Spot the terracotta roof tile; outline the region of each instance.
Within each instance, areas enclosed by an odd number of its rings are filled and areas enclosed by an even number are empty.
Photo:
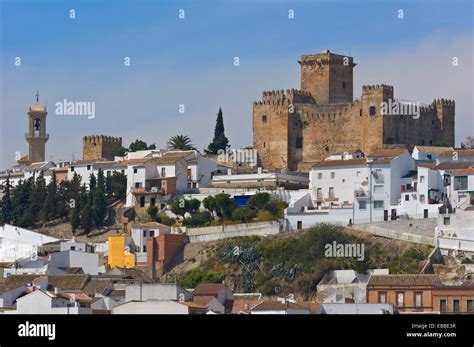
[[[440,281],[438,275],[432,275],[410,274],[405,274],[401,275],[371,275],[367,286],[430,286],[439,285]]]

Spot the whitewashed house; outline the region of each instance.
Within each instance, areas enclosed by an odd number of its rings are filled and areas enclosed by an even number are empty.
[[[54,267],[63,269],[66,268],[81,268],[85,274],[98,275],[99,273],[99,259],[98,254],[80,251],[66,250],[67,251],[54,252],[49,255],[49,260],[50,264]]]
[[[416,145],[413,150],[412,153],[412,157],[417,161],[436,161],[438,157],[439,154],[449,151],[455,150],[451,147],[430,146],[426,146]]]
[[[163,201],[163,197],[173,195],[180,191],[184,191],[187,187],[188,178],[187,161],[197,156],[197,151],[168,151],[161,156],[147,159],[138,159],[139,162],[129,163],[127,170],[127,191],[126,206],[138,205],[140,207],[144,207],[157,204],[157,202]]]
[[[148,223],[132,225],[131,232],[132,241],[130,246],[135,253],[137,263],[143,263],[147,261],[147,243],[148,239],[172,232],[171,231],[171,227],[160,223],[154,222],[146,222]]]

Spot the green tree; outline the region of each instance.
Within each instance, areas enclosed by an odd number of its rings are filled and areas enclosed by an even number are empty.
[[[0,218],[0,223],[2,224],[7,223],[11,223],[13,208],[12,209],[11,192],[11,188],[10,177],[8,174],[4,187],[3,192],[3,196],[1,201]]]
[[[150,205],[146,210],[147,213],[152,220],[156,220],[157,215],[158,211],[158,210],[157,206],[153,205]]]
[[[242,221],[246,223],[251,222],[254,217],[255,219],[256,213],[256,211],[244,206],[245,207],[238,207],[233,210],[232,215],[232,219],[238,221]]]
[[[230,219],[232,215],[232,212],[235,207],[235,203],[234,199],[230,198],[230,194],[221,193],[214,196],[215,201],[216,205],[216,211],[218,216],[222,218]]]
[[[203,199],[203,206],[212,213],[214,213],[217,209],[217,205],[214,197],[210,195]]]
[[[254,210],[258,211],[266,209],[267,205],[269,204],[270,200],[271,197],[269,193],[264,192],[260,192],[255,194],[250,197],[246,204],[246,206]]]
[[[90,192],[89,194],[93,195],[92,204],[92,214],[93,222],[94,226],[99,227],[103,225],[106,214],[107,207],[106,203],[105,194],[105,180],[102,169],[99,169],[98,174],[97,184],[95,190]]]
[[[77,205],[73,204],[76,205],[70,210],[70,214],[69,218],[72,229],[74,235],[77,229],[80,225],[80,211],[78,203]]]
[[[148,146],[146,142],[137,139],[129,145],[128,150],[130,152],[134,152],[142,150],[145,150],[156,149],[155,143]]]
[[[212,220],[212,216],[210,212],[208,211],[202,211],[204,212],[199,212],[184,220],[184,224],[188,226],[197,227],[202,226],[207,224]]]
[[[172,203],[172,207],[171,209],[173,213],[180,216],[184,218],[184,216],[186,212],[186,201],[183,199],[177,199]]]
[[[106,188],[113,194],[109,196],[109,199],[125,200],[126,196],[127,183],[127,179],[126,175],[120,172],[115,171],[110,178],[110,188]]]
[[[206,153],[217,155],[219,151],[226,151],[229,147],[229,141],[225,135],[222,111],[220,107],[217,115],[216,124],[214,134],[214,138],[207,148]]]
[[[195,150],[195,148],[192,144],[192,141],[188,136],[184,135],[175,135],[169,139],[167,146],[168,146],[168,149],[173,150],[184,150],[182,151],[191,150]]]
[[[198,199],[192,198],[194,199],[186,200],[185,201],[185,210],[192,215],[198,212],[198,211],[200,207],[201,203]]]
[[[80,217],[80,223],[84,231],[84,232],[88,234],[92,228],[94,224],[93,216],[92,212],[92,208],[90,200],[88,199],[89,201],[85,204],[81,210]]]

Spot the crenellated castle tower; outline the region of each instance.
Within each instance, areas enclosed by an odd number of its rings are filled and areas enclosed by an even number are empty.
[[[116,137],[100,135],[93,135],[91,136],[84,136],[83,141],[83,160],[95,160],[103,158],[110,160],[114,160],[114,157],[118,152],[122,146],[122,137]]]
[[[419,115],[403,114],[387,114],[383,112],[383,105],[399,104],[402,111],[410,102],[395,99],[393,86],[386,85],[373,85],[363,86],[361,99],[353,100],[353,69],[356,65],[351,57],[343,56],[326,51],[320,54],[303,55],[299,62],[301,66],[301,90],[289,90],[263,91],[261,101],[253,102],[253,129],[254,147],[258,152],[259,164],[268,169],[308,170],[313,163],[322,160],[335,153],[360,149],[366,154],[388,145],[436,145],[445,143],[454,147],[454,126],[455,104],[452,100],[436,100],[430,105],[418,105]]]

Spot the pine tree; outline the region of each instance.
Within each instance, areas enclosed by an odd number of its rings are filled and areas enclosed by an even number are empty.
[[[1,202],[0,217],[0,224],[9,223],[11,222],[13,210],[12,206],[11,195],[11,190],[10,177],[8,176],[4,186],[3,195]]]
[[[106,210],[105,187],[105,180],[102,169],[99,169],[98,176],[97,185],[94,191],[91,191],[90,194],[93,194],[92,211],[93,218],[93,222],[96,227],[102,227],[106,214]]]
[[[92,209],[91,205],[90,200],[89,200],[82,209],[80,215],[80,223],[86,234],[90,232],[90,231],[93,226],[93,222]]]
[[[213,141],[209,145],[205,153],[213,154],[217,154],[221,150],[226,151],[229,147],[229,141],[225,135],[224,128],[223,117],[221,108],[220,107],[217,115],[216,124],[214,133],[214,137]]]
[[[46,189],[46,197],[43,205],[41,211],[41,222],[45,223],[52,220],[56,217],[57,213],[56,206],[57,187],[56,182],[56,175],[53,170],[51,181],[48,185]]]

